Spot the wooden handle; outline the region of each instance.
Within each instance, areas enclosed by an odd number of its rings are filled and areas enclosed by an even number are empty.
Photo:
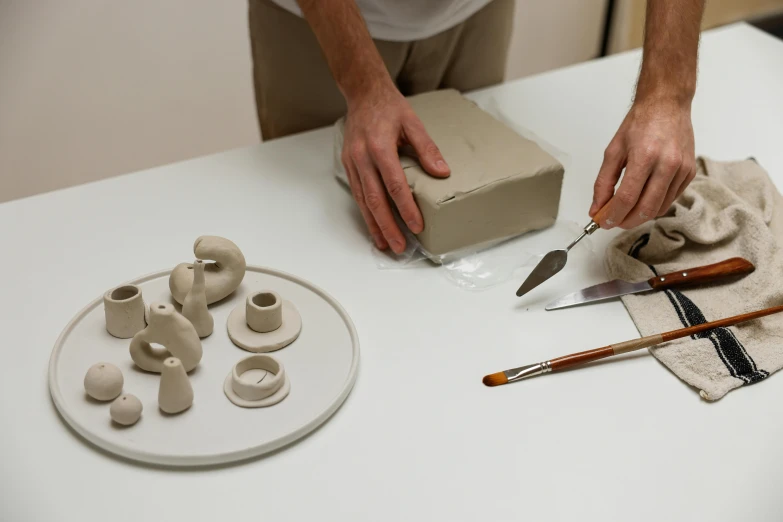
[[[743,258],[735,257],[718,263],[684,270],[654,277],[648,280],[650,286],[654,289],[660,289],[673,287],[690,284],[695,284],[706,283],[716,281],[726,277],[747,274],[752,272],[756,269],[751,262]]]
[[[600,348],[572,354],[550,360],[550,364],[553,371],[561,370],[571,366],[579,365],[614,355],[614,349],[610,346]]]
[[[606,213],[608,209],[609,204],[608,202],[593,216],[592,221],[596,223],[600,224],[601,220],[602,222],[606,216]]]
[[[663,341],[668,341],[692,335],[716,328],[732,326],[742,322],[778,313],[783,311],[783,306],[776,306],[760,310],[702,324],[672,331],[661,334]]]

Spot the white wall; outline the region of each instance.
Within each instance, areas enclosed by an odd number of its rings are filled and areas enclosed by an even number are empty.
[[[252,90],[245,0],[0,0],[0,201],[254,143],[258,138]]]
[[[0,202],[58,188],[258,142],[258,135],[253,98],[245,0],[0,0]],[[598,52],[605,0],[518,0],[508,78],[514,78],[591,58]]]
[[[517,0],[513,35],[507,72],[509,80],[576,63],[595,58],[600,51],[607,0]]]

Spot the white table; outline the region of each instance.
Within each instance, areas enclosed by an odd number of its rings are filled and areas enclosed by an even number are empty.
[[[782,520],[779,486],[783,478],[783,376],[776,376],[710,405],[645,352],[621,360],[495,389],[480,385],[483,374],[637,336],[637,332],[619,301],[547,314],[541,307],[551,297],[603,279],[602,263],[582,267],[577,277],[555,279],[525,302],[514,297],[515,280],[479,294],[460,290],[430,268],[401,271],[378,271],[349,195],[332,180],[331,130],[320,131],[0,205],[0,332],[0,521],[275,520],[401,521],[406,520]],[[213,470],[169,471],[127,463],[96,450],[66,428],[49,400],[46,373],[51,347],[66,322],[86,303],[121,281],[189,259],[193,238],[205,233],[225,235],[241,246],[249,262],[284,269],[317,283],[341,301],[356,322],[363,348],[358,384],[337,414],[309,438],[265,458]],[[698,92],[693,111],[698,153],[723,160],[755,156],[783,188],[783,43],[743,24],[706,33],[702,44]],[[570,154],[560,217],[583,223],[602,153],[628,107],[639,59],[638,51],[518,81],[475,94],[476,100],[494,96],[509,116]],[[614,234],[602,232],[592,236],[600,247]]]

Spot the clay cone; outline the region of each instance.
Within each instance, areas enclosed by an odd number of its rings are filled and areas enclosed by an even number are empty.
[[[205,266],[202,260],[196,260],[193,265],[193,283],[183,302],[182,313],[194,326],[199,337],[202,338],[209,336],[213,331],[214,321],[208,310],[207,304],[205,278],[204,271]]]
[[[161,373],[158,401],[160,409],[166,413],[173,414],[181,412],[187,409],[192,405],[193,399],[193,390],[181,361],[173,356],[165,360]]]

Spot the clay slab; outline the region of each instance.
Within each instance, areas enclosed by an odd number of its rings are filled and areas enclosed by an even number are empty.
[[[106,332],[101,296],[78,313],[62,333],[53,350],[49,368],[49,389],[56,407],[65,421],[86,440],[108,451],[134,460],[178,467],[215,464],[242,460],[272,451],[299,439],[327,420],[349,394],[358,372],[359,352],[358,337],[349,316],[333,298],[308,282],[282,272],[249,266],[244,281],[235,293],[209,308],[217,325],[225,324],[229,314],[250,293],[263,289],[271,289],[294,302],[307,326],[293,345],[273,354],[284,366],[291,383],[290,394],[274,407],[248,409],[237,407],[225,397],[223,387],[225,377],[237,362],[251,354],[233,345],[222,326],[203,341],[204,357],[198,367],[188,375],[196,397],[193,406],[182,415],[170,416],[158,410],[157,401],[160,376],[136,369],[128,354],[128,340],[116,339]],[[145,406],[141,422],[129,429],[116,426],[109,421],[109,404],[85,400],[83,381],[86,370],[97,361],[106,361],[119,367],[125,377],[125,390],[136,395]],[[173,302],[168,286],[169,269],[130,281],[139,285],[150,302],[160,301]]]

